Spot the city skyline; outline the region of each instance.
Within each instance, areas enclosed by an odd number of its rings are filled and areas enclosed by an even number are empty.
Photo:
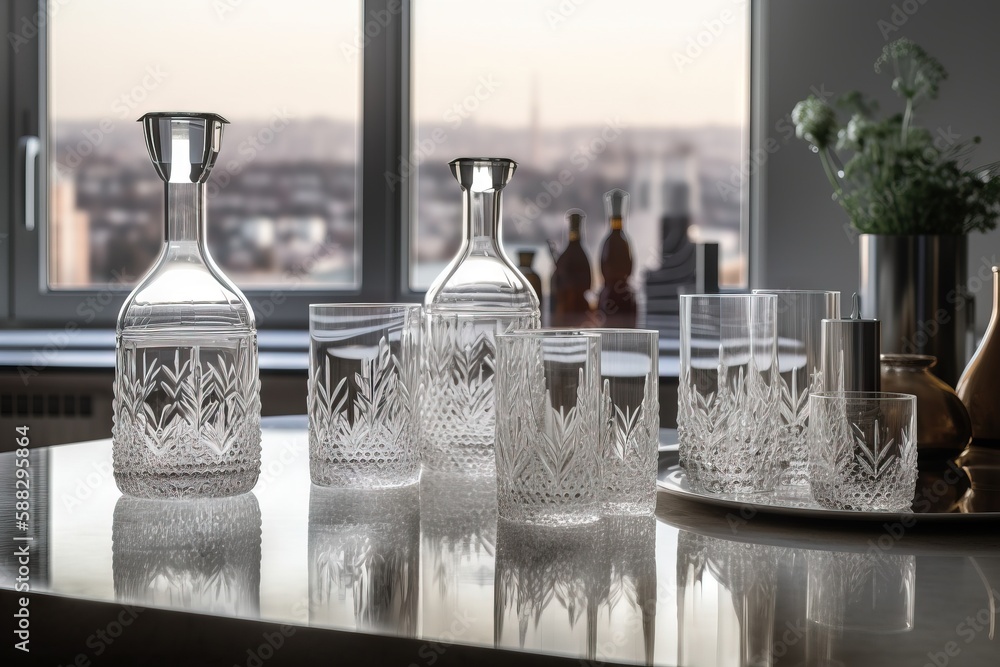
[[[453,254],[461,232],[458,189],[445,164],[452,154],[484,143],[515,156],[538,153],[535,160],[525,160],[505,194],[505,239],[510,250],[527,246],[540,250],[539,266],[544,274],[549,259],[544,250],[547,239],[561,239],[564,229],[563,211],[571,207],[585,208],[589,215],[586,243],[595,261],[604,226],[601,193],[615,186],[633,191],[633,218],[628,227],[637,252],[637,273],[656,264],[660,217],[667,212],[660,193],[667,182],[684,182],[689,187],[694,239],[722,241],[723,259],[739,260],[740,198],[723,198],[712,184],[727,178],[739,159],[741,128],[631,128],[580,170],[578,148],[600,128],[568,128],[536,134],[523,128],[480,127],[476,133],[458,132],[437,153],[420,162],[414,183],[412,266],[415,287],[423,287]],[[354,275],[353,262],[357,261],[355,238],[360,222],[355,211],[357,154],[352,151],[356,128],[346,123],[320,119],[305,123],[292,122],[255,153],[243,155],[256,128],[240,122],[227,128],[219,161],[207,188],[212,246],[219,261],[242,280],[257,284],[296,265],[298,255],[308,255],[307,245],[336,239],[337,254],[312,267],[333,281],[330,269],[339,265],[337,283]],[[75,270],[56,271],[54,276],[73,276],[66,284],[101,282],[113,268],[128,265],[131,273],[141,273],[140,258],[152,259],[161,237],[162,187],[148,162],[143,141],[134,123],[104,135],[96,145],[86,143],[94,121],[58,123],[55,160],[66,165],[76,149],[86,153],[75,169],[59,169],[56,182],[75,184],[64,192],[55,211],[56,227],[66,242],[52,247],[58,268],[61,254],[76,264]],[[135,261],[126,261],[125,246],[116,249],[109,264],[106,242],[123,240],[126,231],[137,253]],[[551,198],[545,185],[567,168],[573,175],[573,183]],[[70,239],[90,240],[88,254]],[[432,130],[434,126],[418,125],[418,135]]]

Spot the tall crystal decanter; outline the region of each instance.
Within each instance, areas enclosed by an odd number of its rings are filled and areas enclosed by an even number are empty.
[[[425,298],[425,331],[422,371],[423,378],[421,439],[422,464],[428,470],[490,476],[495,470],[494,451],[494,387],[495,333],[539,326],[539,301],[530,285],[507,256],[501,244],[501,194],[516,169],[516,162],[503,158],[459,158],[449,164],[462,190],[463,239],[457,255],[433,283]]]
[[[206,182],[220,150],[225,118],[209,113],[151,113],[141,117],[147,149],[158,176],[165,182],[165,240],[157,261],[125,301],[118,317],[113,436],[114,479],[125,494],[143,497],[233,496],[250,490],[258,479],[261,451],[259,384],[255,320],[247,299],[211,258],[206,243]]]

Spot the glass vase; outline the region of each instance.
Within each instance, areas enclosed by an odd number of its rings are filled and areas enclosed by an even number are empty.
[[[477,475],[494,474],[494,407],[495,335],[512,329],[537,328],[540,316],[539,301],[530,284],[506,255],[501,244],[501,193],[514,173],[517,163],[505,158],[461,158],[450,162],[451,171],[462,188],[463,239],[457,255],[430,287],[425,297],[424,348],[421,364],[423,385],[421,431],[422,464],[425,469],[441,472],[459,472]]]
[[[149,113],[142,118],[148,152],[158,175],[165,183],[165,240],[158,260],[125,301],[118,317],[113,436],[114,475],[119,488],[126,494],[143,497],[228,496],[252,489],[259,474],[261,447],[257,337],[253,313],[246,298],[213,261],[207,247],[205,184],[219,153],[225,119],[212,113]]]

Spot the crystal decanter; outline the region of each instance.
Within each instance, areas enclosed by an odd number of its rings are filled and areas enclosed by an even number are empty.
[[[165,240],[157,261],[125,301],[118,317],[113,436],[114,477],[125,494],[143,497],[232,496],[252,489],[259,475],[261,448],[259,385],[255,320],[247,299],[212,260],[206,244],[206,182],[219,153],[225,119],[212,113],[151,113],[141,117],[147,148],[157,174],[165,183]]]
[[[421,438],[422,462],[424,469],[478,475],[494,474],[494,409],[493,386],[496,332],[538,327],[540,316],[539,301],[530,284],[506,255],[501,244],[501,194],[516,169],[516,162],[502,158],[458,158],[449,164],[462,189],[463,240],[457,254],[432,285],[425,297],[425,334],[422,361],[423,380]]]

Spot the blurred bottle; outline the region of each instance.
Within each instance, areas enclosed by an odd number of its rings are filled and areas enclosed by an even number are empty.
[[[598,307],[603,325],[609,327],[635,327],[637,322],[636,294],[629,282],[633,266],[632,254],[628,239],[623,230],[624,221],[628,214],[629,194],[622,189],[614,189],[604,194],[606,214],[609,220],[610,231],[603,244],[601,255],[601,270],[603,277],[603,286],[599,296]]]
[[[569,327],[582,326],[587,322],[590,311],[590,304],[585,295],[592,287],[591,265],[582,243],[582,230],[586,214],[578,209],[571,209],[565,214],[569,227],[569,241],[567,247],[556,259],[550,290],[551,327]]]
[[[541,280],[538,274],[533,269],[533,263],[535,255],[535,251],[531,250],[523,250],[518,252],[518,268],[530,285],[541,303],[542,299],[542,293]]]

